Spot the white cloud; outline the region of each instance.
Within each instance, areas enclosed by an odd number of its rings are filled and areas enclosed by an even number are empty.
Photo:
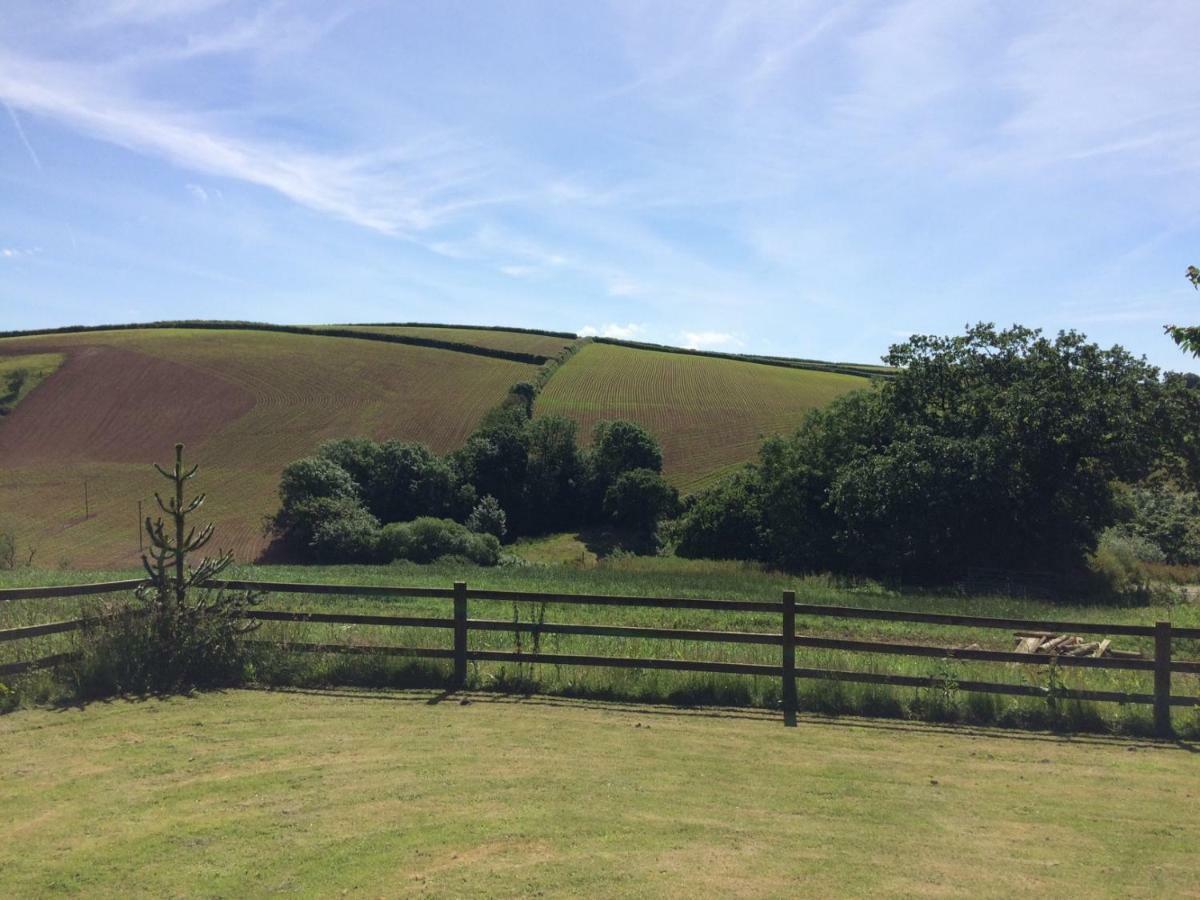
[[[0,250],[0,259],[11,260],[13,261],[28,258],[40,253],[40,248],[30,248],[2,247]]]
[[[684,347],[691,349],[736,349],[744,346],[744,342],[731,333],[714,331],[689,331],[682,333],[681,340]]]
[[[430,228],[464,208],[493,201],[477,188],[485,166],[473,162],[465,148],[441,142],[434,147],[392,148],[382,153],[322,154],[225,134],[205,120],[125,96],[113,85],[104,85],[90,72],[59,65],[38,65],[0,53],[0,100],[33,114],[50,117],[97,139],[166,160],[182,168],[239,180],[275,191],[302,205],[385,234],[408,235]]]
[[[600,326],[586,325],[579,329],[577,333],[583,337],[593,337],[597,336],[609,338],[629,340],[644,334],[646,326],[632,322],[625,325],[611,323]]]

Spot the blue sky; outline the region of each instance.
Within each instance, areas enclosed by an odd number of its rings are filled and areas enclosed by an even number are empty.
[[[950,333],[979,320],[1081,330],[1105,344],[1120,342],[1165,368],[1200,370],[1161,334],[1164,322],[1200,322],[1200,298],[1183,279],[1187,264],[1200,264],[1200,2],[1173,2],[724,2],[223,2],[219,0],[4,0],[0,29],[0,329],[174,318],[237,318],[282,322],[447,321],[583,331],[714,349],[872,362],[909,332]]]

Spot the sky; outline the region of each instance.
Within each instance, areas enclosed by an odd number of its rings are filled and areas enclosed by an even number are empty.
[[[911,333],[954,333],[977,321],[1079,330],[1105,345],[1120,343],[1163,368],[1200,372],[1162,333],[1164,323],[1200,323],[1200,298],[1183,276],[1200,258],[1200,4],[1192,0],[797,2],[597,2],[136,0],[3,0],[0,28],[0,330],[188,318],[306,323],[445,322],[566,330],[717,350],[871,363]]]

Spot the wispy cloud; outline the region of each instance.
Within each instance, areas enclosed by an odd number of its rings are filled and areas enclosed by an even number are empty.
[[[4,104],[17,134],[21,142],[25,148],[32,162],[39,171],[43,168],[41,161],[29,140],[14,109],[9,103],[5,102]]]
[[[393,147],[385,153],[354,152],[341,155],[319,153],[275,142],[223,134],[212,122],[118,93],[113,85],[98,86],[94,75],[59,65],[38,64],[8,56],[0,56],[0,99],[31,114],[49,117],[91,136],[202,173],[239,180],[275,191],[299,204],[385,234],[407,236],[431,227],[452,213],[492,199],[478,189],[485,165],[462,148],[448,145],[414,151]]]

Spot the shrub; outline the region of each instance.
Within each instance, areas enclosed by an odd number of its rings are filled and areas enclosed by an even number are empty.
[[[15,536],[10,532],[0,528],[0,570],[15,568],[16,562],[16,554],[17,546]]]
[[[492,495],[487,495],[477,504],[468,518],[466,525],[470,531],[482,534],[489,534],[502,541],[507,531],[506,516],[498,501]]]
[[[317,530],[323,523],[344,518],[352,518],[366,512],[358,500],[343,497],[337,498],[319,497],[300,501],[280,510],[272,521],[272,528],[282,536],[287,547],[302,558],[309,558]]]
[[[381,531],[379,521],[367,511],[357,504],[343,504],[337,508],[335,514],[321,519],[313,527],[307,546],[311,556],[315,561],[325,563],[363,563],[376,561]]]
[[[604,499],[604,512],[617,524],[644,534],[652,532],[660,518],[674,514],[679,504],[678,493],[659,473],[649,469],[641,468],[622,473],[606,491]]]
[[[407,523],[393,523],[383,527],[378,544],[380,557],[386,561],[405,560],[417,563],[427,563],[449,556],[461,557],[479,565],[492,566],[500,561],[500,541],[492,534],[478,534],[451,520],[423,517]]]

